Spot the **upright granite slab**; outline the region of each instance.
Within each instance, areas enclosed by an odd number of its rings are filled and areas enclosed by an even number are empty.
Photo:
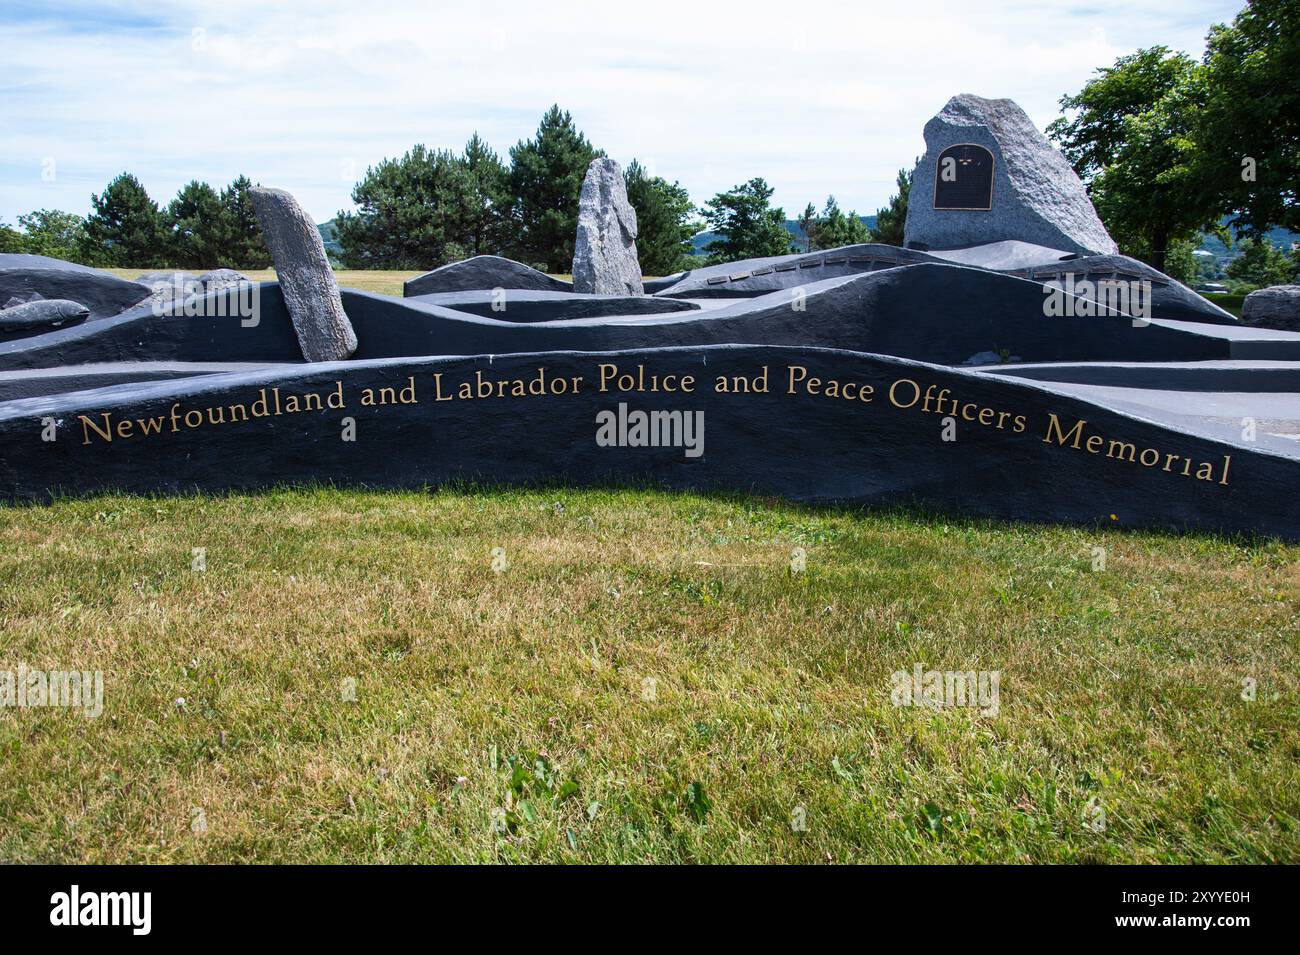
[[[1008,99],[986,99],[965,93],[952,98],[924,128],[927,150],[914,171],[905,226],[905,240],[909,246],[942,249],[1015,239],[1076,253],[1118,253],[1117,247],[1098,217],[1077,174],[1016,103]]]
[[[575,291],[580,293],[623,296],[638,296],[644,294],[636,246],[638,227],[636,214],[628,199],[621,166],[611,158],[599,157],[590,162],[580,193],[577,231],[572,271]]]
[[[308,361],[331,361],[349,357],[357,349],[357,339],[342,305],[336,280],[317,227],[293,197],[284,190],[256,187],[249,191],[267,246],[271,253],[282,295],[289,312],[303,354]]]

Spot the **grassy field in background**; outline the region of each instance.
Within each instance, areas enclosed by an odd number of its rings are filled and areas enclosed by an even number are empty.
[[[403,293],[403,282],[425,273],[421,270],[410,271],[392,270],[360,270],[336,269],[335,274],[339,285],[364,291],[401,297]],[[245,270],[243,274],[255,281],[272,281],[277,278],[274,269],[259,270]],[[114,268],[105,270],[121,277],[133,280],[145,271],[166,271],[145,269],[122,269]],[[572,276],[567,274],[554,274],[557,279],[571,280]]]
[[[0,510],[0,665],[103,670],[105,710],[97,720],[72,711],[0,708],[0,862],[359,861],[1300,862],[1300,705],[1300,547],[1132,532],[995,524],[904,513],[814,509],[763,500],[638,491],[449,490],[424,494],[302,489],[223,497],[106,497]],[[891,672],[925,668],[1000,671],[999,712],[892,705]],[[807,550],[806,571],[790,571],[792,548]],[[193,549],[202,547],[207,570],[193,570]],[[493,548],[504,548],[505,568],[493,570]],[[1255,699],[1242,698],[1246,678],[1257,680]]]
[[[336,278],[340,285],[365,291],[401,297],[403,282],[425,273],[421,270],[411,271],[387,270],[335,270]],[[253,281],[274,281],[277,275],[273,269],[243,271]],[[135,268],[129,269],[106,269],[117,276],[133,280],[145,271],[166,271],[162,269],[155,270]]]
[[[1242,307],[1246,296],[1242,294],[1220,293],[1208,293],[1203,296],[1220,307],[1240,318],[1242,313]]]

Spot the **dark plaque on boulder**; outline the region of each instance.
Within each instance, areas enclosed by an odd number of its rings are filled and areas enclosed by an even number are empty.
[[[958,144],[944,150],[939,154],[935,175],[935,188],[934,209],[939,210],[991,211],[994,168],[994,157],[988,149],[974,144]]]

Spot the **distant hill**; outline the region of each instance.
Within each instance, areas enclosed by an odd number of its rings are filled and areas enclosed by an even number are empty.
[[[337,228],[333,219],[317,225],[327,254],[332,259],[338,258],[343,253],[338,238]]]
[[[707,255],[707,246],[717,238],[717,233],[706,231],[697,234],[692,241],[692,255],[700,256]],[[784,223],[786,230],[791,233],[801,249],[806,239],[804,231],[797,221],[787,219]],[[875,227],[877,217],[873,215],[857,217],[870,228]]]

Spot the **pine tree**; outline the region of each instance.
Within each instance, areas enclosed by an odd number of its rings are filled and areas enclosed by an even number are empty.
[[[912,175],[908,170],[900,169],[897,178],[898,192],[890,199],[887,207],[878,210],[875,226],[870,229],[870,241],[902,247],[905,243],[904,233]]]
[[[430,269],[465,254],[458,240],[461,221],[458,197],[461,193],[459,158],[449,151],[429,150],[419,143],[398,160],[386,159],[368,171],[351,195],[359,210],[354,213],[340,212],[335,221],[344,264],[352,268]]]
[[[102,194],[92,195],[92,213],[85,222],[87,250],[95,261],[114,266],[148,268],[166,263],[166,232],[161,213],[138,179],[124,172],[109,183]]]
[[[553,272],[567,272],[571,267],[576,237],[579,195],[584,177],[592,160],[602,155],[576,127],[569,113],[554,104],[541,120],[534,139],[520,142],[510,150],[511,163],[510,184],[515,203],[515,219],[518,231],[515,256],[523,261]]]
[[[723,263],[745,258],[777,256],[790,253],[792,246],[792,237],[784,225],[784,209],[770,206],[769,201],[774,191],[762,178],[755,178],[724,193],[717,194],[700,211],[719,238],[708,245],[710,263]]]
[[[167,207],[164,218],[168,230],[169,262],[180,268],[206,270],[221,266],[224,251],[221,247],[223,209],[220,196],[209,184],[195,180],[185,185]]]
[[[254,184],[242,174],[220,193],[221,214],[214,242],[218,250],[218,266],[242,270],[266,269],[271,260],[252,202],[250,192]]]
[[[629,201],[637,215],[638,235],[636,240],[639,263],[644,274],[659,276],[672,274],[685,268],[685,259],[691,252],[691,240],[700,227],[694,218],[695,209],[687,190],[677,182],[670,183],[661,177],[650,177],[638,161],[633,160],[623,173]]]
[[[507,249],[512,234],[511,217],[512,201],[509,189],[509,172],[498,156],[475,131],[467,144],[455,171],[457,209],[451,242],[461,247],[466,255],[500,254]]]
[[[804,252],[811,252],[814,247],[814,236],[817,226],[817,212],[814,204],[809,202],[797,220],[804,237]]]
[[[810,203],[801,217],[800,222],[808,236],[807,249],[829,249],[864,243],[871,241],[871,231],[854,210],[844,214],[833,196],[829,196],[820,217],[810,217],[814,206]]]

